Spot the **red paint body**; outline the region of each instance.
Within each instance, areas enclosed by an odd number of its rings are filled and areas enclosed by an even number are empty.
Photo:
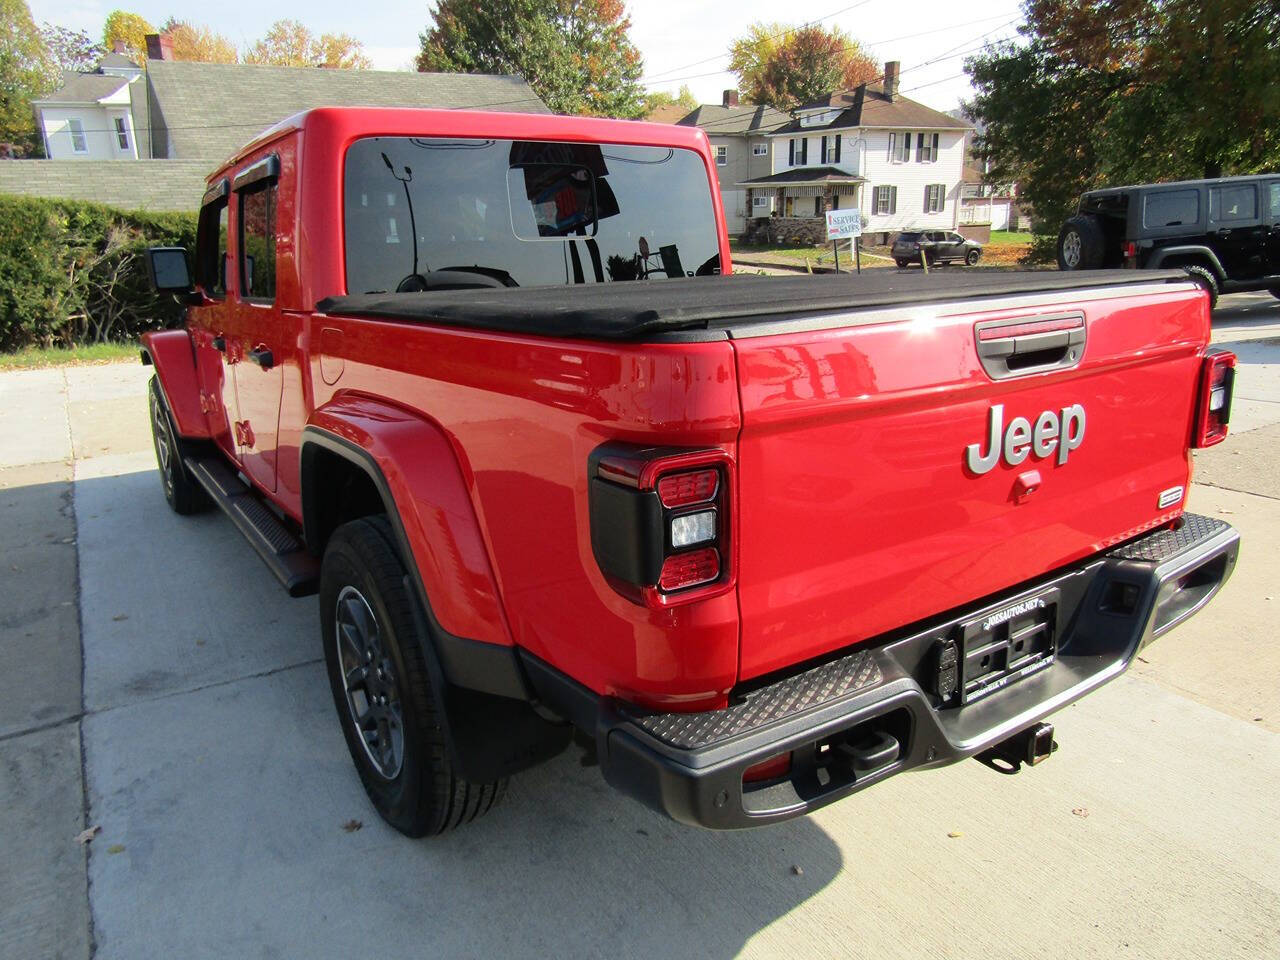
[[[1189,481],[1188,448],[1197,380],[1208,335],[1207,300],[1189,285],[1070,302],[1085,313],[1090,340],[1078,369],[997,383],[984,374],[974,350],[974,322],[1044,313],[1035,303],[1012,309],[936,308],[884,323],[734,340],[669,343],[575,341],[317,314],[317,301],[344,292],[342,160],[354,139],[373,135],[582,141],[677,147],[697,151],[706,167],[725,273],[730,269],[728,241],[708,142],[697,128],[575,118],[420,110],[324,109],[269,130],[209,181],[231,177],[271,153],[280,157],[276,300],[271,307],[241,301],[234,291],[189,309],[188,331],[195,356],[179,363],[178,331],[146,337],[182,434],[211,437],[281,512],[301,523],[300,448],[308,424],[336,433],[373,454],[393,493],[434,613],[445,630],[476,641],[521,646],[593,690],[673,710],[722,706],[733,685],[933,615],[1042,574],[1177,516],[1182,506],[1156,511],[1157,493]],[[629,600],[608,584],[593,555],[588,517],[588,458],[600,444],[617,441],[722,451],[733,462],[729,537],[734,587],[682,605],[649,606]],[[990,404],[1003,403],[1011,418],[1082,402],[1090,412],[1086,439],[1065,464],[1033,458],[974,478],[963,469],[964,447],[983,439]],[[1014,482],[1028,470],[1039,470],[1038,488],[1015,503]],[[261,346],[276,357],[268,371],[243,360]]]

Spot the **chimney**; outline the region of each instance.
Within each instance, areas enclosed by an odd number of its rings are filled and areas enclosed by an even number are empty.
[[[893,101],[897,99],[897,93],[899,70],[900,65],[899,61],[890,61],[885,63],[884,71],[883,86],[884,92],[888,100]]]
[[[147,56],[149,60],[173,60],[173,46],[171,38],[163,34],[147,34],[145,38],[147,50]]]
[[[722,106],[727,107],[735,107],[739,105],[739,93],[737,89],[723,90]]]

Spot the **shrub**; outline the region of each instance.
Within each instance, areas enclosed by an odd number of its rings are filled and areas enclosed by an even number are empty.
[[[28,346],[51,347],[128,340],[144,331],[180,323],[181,308],[171,296],[156,296],[149,287],[144,256],[146,246],[175,245],[194,250],[195,214],[128,212],[79,201],[0,195],[0,350],[9,351]]]

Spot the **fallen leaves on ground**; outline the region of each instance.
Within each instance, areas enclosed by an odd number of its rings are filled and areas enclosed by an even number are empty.
[[[1082,807],[1072,808],[1072,814],[1081,818],[1087,818],[1089,815],[1089,809]]]
[[[950,838],[960,838],[964,835],[959,831],[951,831],[946,835]]]
[[[112,617],[112,621],[123,621],[128,619],[128,614],[118,614]]]
[[[106,852],[109,854],[118,854],[124,852],[126,848],[124,844],[113,844],[108,846]]]
[[[355,819],[350,819],[342,825],[342,829],[346,832],[351,833],[362,829],[363,825],[362,821]]]
[[[81,845],[89,844],[102,829],[100,825],[94,825],[84,830],[75,837],[75,842]]]
[[[798,865],[792,865],[791,869],[792,875],[799,876],[803,875],[803,869]]]

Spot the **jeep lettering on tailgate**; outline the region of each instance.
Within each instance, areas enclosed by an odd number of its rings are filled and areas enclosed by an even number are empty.
[[[1057,448],[1059,465],[1065,464],[1071,451],[1080,447],[1084,437],[1086,421],[1085,408],[1078,403],[1061,409],[1060,414],[1047,409],[1036,418],[1034,426],[1025,417],[1015,417],[1002,433],[1003,403],[990,407],[987,444],[987,453],[981,454],[981,443],[969,444],[966,449],[966,463],[969,470],[977,475],[985,474],[995,467],[1002,455],[1009,466],[1019,466],[1032,452],[1038,458],[1048,458]]]

